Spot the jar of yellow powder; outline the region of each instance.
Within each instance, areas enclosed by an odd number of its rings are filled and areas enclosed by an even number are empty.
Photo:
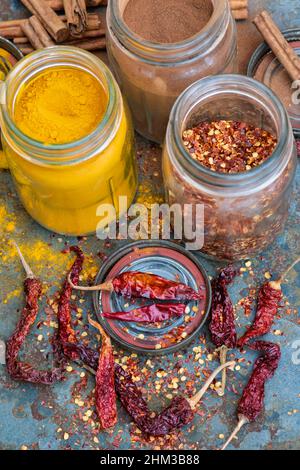
[[[120,217],[119,196],[126,196],[128,205],[132,204],[137,188],[137,178],[133,129],[127,108],[123,101],[120,91],[111,73],[102,61],[90,53],[72,47],[56,46],[35,52],[19,62],[7,78],[0,91],[0,119],[2,131],[2,141],[5,154],[18,193],[25,208],[34,219],[49,230],[68,235],[81,235],[93,233],[104,224],[108,222],[107,214],[103,215],[102,207],[108,203],[116,209],[110,213]]]

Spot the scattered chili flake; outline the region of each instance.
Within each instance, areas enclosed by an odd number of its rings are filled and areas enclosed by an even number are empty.
[[[262,164],[273,152],[277,144],[277,138],[264,129],[254,127],[244,122],[223,120],[212,122],[201,122],[195,128],[188,129],[183,132],[183,142],[191,156],[201,164],[213,171],[221,173],[238,173],[248,171]]]

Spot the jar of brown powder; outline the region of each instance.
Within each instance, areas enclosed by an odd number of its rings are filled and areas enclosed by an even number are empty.
[[[236,29],[227,0],[155,0],[111,0],[107,10],[108,38],[108,52],[111,66],[123,92],[127,97],[133,116],[136,130],[148,139],[161,143],[164,139],[170,111],[176,99],[185,88],[200,78],[220,73],[234,73],[236,65]]]
[[[287,218],[293,181],[295,175],[297,162],[295,142],[291,125],[283,105],[272,91],[264,85],[252,79],[238,75],[222,75],[203,79],[190,86],[177,100],[172,110],[168,127],[163,158],[163,171],[167,197],[169,204],[181,204],[183,211],[188,210],[188,204],[194,206],[198,204],[204,205],[204,242],[203,252],[214,258],[230,260],[236,260],[250,257],[264,250],[283,229]],[[243,122],[266,131],[277,140],[277,145],[269,157],[258,166],[237,172],[230,173],[215,171],[199,162],[186,147],[183,136],[189,133],[184,131],[205,122],[209,123],[221,120]],[[197,230],[203,230],[202,226]]]

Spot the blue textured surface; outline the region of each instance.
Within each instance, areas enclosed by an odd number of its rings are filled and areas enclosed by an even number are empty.
[[[65,382],[50,387],[29,385],[12,381],[7,375],[4,366],[0,366],[0,449],[18,449],[24,446],[29,449],[74,449],[181,448],[212,449],[219,448],[236,424],[235,409],[243,386],[247,380],[255,354],[250,352],[245,355],[236,352],[235,357],[247,359],[240,363],[240,369],[229,373],[227,394],[222,398],[212,391],[206,395],[191,426],[167,440],[146,441],[136,432],[124,410],[119,405],[119,423],[111,433],[103,433],[98,430],[95,415],[87,421],[82,420],[87,409],[94,411],[90,395],[93,388],[93,378],[88,376],[87,384],[78,390],[81,370],[74,365]],[[300,449],[300,355],[294,347],[300,348],[300,326],[299,315],[300,293],[300,266],[289,274],[289,281],[284,287],[284,307],[268,339],[280,343],[282,350],[282,359],[278,371],[266,389],[265,411],[257,422],[244,428],[231,447],[242,449]],[[24,211],[16,195],[8,172],[1,171],[0,176],[0,205],[4,207],[7,215],[1,220],[0,233],[0,337],[5,340],[11,334],[19,316],[23,303],[22,295],[11,292],[21,288],[24,277],[19,261],[6,250],[8,240],[13,237],[33,251],[30,262],[37,275],[48,284],[47,297],[52,298],[62,281],[70,257],[60,254],[65,242],[78,243],[78,239],[66,239],[52,234],[38,226]],[[153,409],[160,408],[168,402],[164,395],[173,390],[168,388],[168,377],[180,376],[177,365],[185,369],[184,374],[190,379],[205,369],[211,369],[218,364],[208,354],[212,348],[205,331],[181,355],[153,358],[150,365],[146,358],[131,356],[129,352],[122,352],[116,345],[116,350],[136,364],[141,372],[139,384],[151,397]],[[300,170],[299,167],[287,226],[285,231],[270,249],[252,262],[253,275],[248,269],[237,280],[231,294],[236,303],[253,289],[254,297],[258,287],[264,280],[264,272],[270,272],[275,279],[300,253],[299,225],[300,221],[299,193],[300,187]],[[160,179],[160,150],[138,138],[138,150],[142,184],[140,190],[141,198],[151,185],[155,194],[162,194],[162,183]],[[294,27],[300,25],[300,11],[299,0],[289,1],[249,1],[255,12],[262,4],[274,12],[281,27]],[[124,242],[117,242],[108,247],[93,237],[81,241],[81,245],[86,254],[92,254],[93,263],[99,267],[101,262],[97,252],[111,253]],[[27,341],[27,354],[35,361],[40,361],[47,342],[47,330],[42,327],[31,335],[31,341]],[[0,0],[0,13],[2,20],[20,16],[21,9],[19,1]],[[236,314],[240,332],[251,322],[252,316],[245,316],[243,308],[237,305]],[[88,300],[79,306],[83,309],[83,322],[86,326],[86,314],[92,311],[92,303]],[[153,388],[158,379],[156,373],[162,369],[167,372],[166,379],[160,379],[161,390]],[[39,240],[43,242],[42,252],[46,259],[40,259],[33,253]],[[214,275],[217,266],[203,260],[210,274]],[[178,390],[183,393],[188,389],[188,381],[180,381]],[[251,51],[261,39],[253,33]],[[78,395],[84,402],[84,406],[78,406],[73,398]],[[94,341],[94,330],[84,326],[90,338]],[[195,347],[201,347],[200,359],[195,360]],[[14,225],[13,233],[7,232],[7,224],[11,221]],[[43,321],[49,314],[46,308],[40,311]],[[198,389],[204,379],[202,374],[196,381]],[[44,340],[37,342],[37,335],[43,333]],[[248,26],[242,25],[239,31],[246,30]],[[280,337],[273,333],[277,330],[281,332]]]

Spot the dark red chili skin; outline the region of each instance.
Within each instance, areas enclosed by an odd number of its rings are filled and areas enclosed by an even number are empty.
[[[67,357],[69,357],[73,354],[76,359],[78,359],[91,368],[96,371],[98,367],[99,357],[99,353],[96,351],[86,346],[81,343],[64,343],[65,351],[67,351]]]
[[[266,282],[261,288],[259,292],[258,299],[258,304],[256,316],[254,321],[252,325],[243,336],[238,341],[238,346],[241,347],[244,345],[252,338],[258,337],[267,334],[270,330],[273,324],[274,320],[279,308],[279,306],[283,296],[281,290],[275,289],[271,286],[269,282]]]
[[[190,423],[194,417],[194,413],[188,401],[183,397],[175,397],[172,401],[169,407],[162,411],[159,415],[152,417],[152,413],[140,390],[132,380],[131,375],[119,365],[115,363],[114,367],[115,371],[114,379],[116,391],[122,404],[140,430],[145,434],[155,436],[163,436],[169,434],[172,430],[180,428]],[[82,362],[96,371],[98,365],[99,353],[81,344],[72,344],[68,345],[78,356]]]
[[[34,383],[39,383],[48,385],[60,380],[63,378],[63,370],[59,368],[55,368],[50,371],[44,371],[38,370],[28,363],[18,361],[18,356],[20,349],[37,317],[38,311],[38,302],[42,292],[42,286],[40,281],[36,279],[27,278],[24,283],[24,290],[26,297],[26,304],[22,312],[21,317],[13,334],[6,344],[6,363],[8,372],[13,379],[23,381]]]
[[[140,430],[145,434],[156,436],[164,436],[176,429],[178,429],[192,421],[195,416],[188,401],[183,397],[178,396],[173,399],[170,405],[158,415],[153,418],[151,412],[139,389],[133,382],[129,373],[120,366],[116,364],[115,369],[115,382],[117,393],[122,404]]]
[[[107,429],[112,427],[117,423],[116,393],[114,379],[114,359],[110,339],[107,335],[102,335],[102,344],[96,376],[96,391],[95,393],[97,413],[99,418],[102,429]]]
[[[174,317],[181,317],[185,314],[186,304],[151,304],[153,305],[145,306],[140,308],[134,309],[128,312],[122,312],[102,313],[103,317],[108,318],[115,320],[120,320],[125,321],[146,323],[161,322],[168,320]]]
[[[118,294],[130,298],[145,298],[155,300],[198,300],[202,298],[202,294],[196,292],[190,287],[184,284],[173,281],[167,280],[159,276],[146,273],[136,272],[124,272],[112,280],[114,291]]]
[[[217,279],[212,282],[212,297],[211,320],[209,327],[211,334],[212,341],[217,348],[225,346],[229,349],[236,348],[237,338],[235,325],[234,310],[233,305],[228,292],[227,287],[233,280],[237,273],[233,266],[230,265],[221,271]]]
[[[244,390],[238,406],[238,415],[246,417],[249,422],[254,422],[263,409],[264,405],[265,388],[265,384],[268,379],[272,378],[275,372],[278,367],[281,355],[280,347],[277,345],[270,342],[258,341],[248,346],[252,349],[263,353],[255,362],[252,374]]]
[[[59,333],[59,340],[63,349],[64,354],[67,358],[72,359],[78,358],[76,352],[71,350],[66,344],[69,343],[76,343],[76,337],[75,332],[71,324],[71,308],[70,304],[72,292],[72,288],[69,283],[67,278],[63,286],[60,297],[58,311]],[[77,257],[70,271],[71,277],[73,284],[78,284],[79,280],[79,276],[82,270],[84,260],[84,256],[81,249],[76,246],[70,247],[70,251],[76,253]]]

